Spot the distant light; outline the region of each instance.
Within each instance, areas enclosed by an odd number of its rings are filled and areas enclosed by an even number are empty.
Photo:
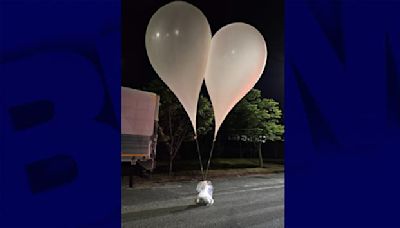
[[[158,37],[159,39],[160,34],[158,31],[156,34],[157,39]]]
[[[175,30],[175,34],[178,35],[179,35],[179,30]]]
[[[166,36],[169,37],[170,35],[171,34],[167,33]]]
[[[235,54],[235,50],[232,50],[231,53],[234,54]]]

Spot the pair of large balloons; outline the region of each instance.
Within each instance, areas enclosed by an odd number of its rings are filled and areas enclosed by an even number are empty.
[[[223,26],[212,38],[210,27],[204,14],[197,7],[182,1],[174,1],[160,8],[151,18],[147,28],[145,42],[148,56],[151,64],[159,76],[174,93],[183,106],[189,117],[196,134],[196,117],[199,94],[204,79],[212,103],[215,119],[215,125],[214,140],[223,121],[232,108],[251,90],[260,77],[266,64],[267,50],[263,36],[253,27],[244,23],[234,23]]]

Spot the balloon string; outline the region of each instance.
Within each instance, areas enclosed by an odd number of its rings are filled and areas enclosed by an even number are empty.
[[[205,173],[205,181],[207,178],[208,172],[210,165],[210,163],[212,156],[214,148],[214,145],[216,140],[215,137],[212,143],[212,146],[210,151],[210,155],[208,160],[207,167]]]
[[[195,138],[197,150],[200,164],[202,178],[204,182],[205,179],[204,172],[202,161],[201,155],[199,147],[198,138],[197,140],[197,135],[195,135]]]

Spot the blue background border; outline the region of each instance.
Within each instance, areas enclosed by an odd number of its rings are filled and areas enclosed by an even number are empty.
[[[285,139],[285,163],[286,167],[285,184],[285,226],[290,227],[400,227],[397,208],[400,203],[398,179],[400,154],[400,68],[400,1],[336,1],[286,0],[285,14],[285,114],[286,134]]]
[[[10,0],[1,2],[0,41],[1,46],[0,59],[0,120],[0,227],[72,227],[88,226],[101,227],[120,227],[120,123],[121,34],[121,3],[117,0],[55,0],[51,1],[31,0]]]

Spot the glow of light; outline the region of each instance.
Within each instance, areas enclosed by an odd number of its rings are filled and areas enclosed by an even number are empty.
[[[156,34],[157,39],[158,37],[159,39],[160,34],[158,31]]]
[[[179,30],[175,30],[175,34],[178,35],[179,35]]]

